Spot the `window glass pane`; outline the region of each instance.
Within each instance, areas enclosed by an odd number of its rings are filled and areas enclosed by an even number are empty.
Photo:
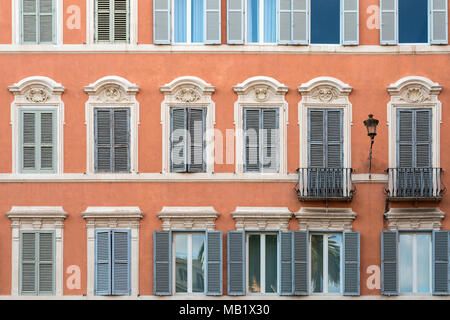
[[[191,13],[191,41],[194,42],[203,42],[203,1],[205,0],[192,0]]]
[[[311,0],[311,43],[322,44],[340,44],[340,0]]]
[[[249,235],[249,273],[248,286],[250,292],[260,292],[260,235]]]
[[[187,267],[188,249],[187,234],[174,234],[175,242],[175,260],[176,258],[175,264],[176,292],[185,293],[187,292]]]
[[[312,235],[311,238],[311,288],[312,292],[318,293],[323,292],[323,235]]]
[[[400,260],[399,264],[400,268],[399,270],[400,292],[405,293],[412,293],[413,265],[412,253],[413,251],[413,234],[400,234],[400,251],[399,256],[400,254],[399,260]]]
[[[187,0],[174,0],[174,41],[177,42],[186,42],[187,40],[187,32],[186,28],[187,24]]]
[[[276,0],[264,0],[264,42],[267,43],[275,43],[276,41]]]
[[[204,282],[205,260],[205,238],[204,234],[197,233],[192,235],[192,292],[204,292]]]
[[[328,235],[328,293],[340,293],[340,268],[341,258],[340,260],[341,252],[341,235],[337,234],[338,235]]]
[[[431,234],[417,234],[417,291],[420,293],[431,293],[430,277],[431,249]]]
[[[277,235],[266,235],[265,239],[265,251],[266,255],[265,260],[266,269],[265,280],[265,293],[277,293],[277,263],[278,259],[277,252]]]
[[[250,42],[259,42],[259,0],[248,0],[247,3],[247,41]]]
[[[428,0],[398,0],[399,32],[399,43],[428,43]]]

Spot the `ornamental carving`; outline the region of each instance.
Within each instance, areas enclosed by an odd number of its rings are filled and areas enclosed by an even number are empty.
[[[429,101],[430,100],[430,96],[423,89],[419,87],[411,87],[406,89],[405,89],[401,95],[400,100],[405,101],[411,103],[421,103],[425,101]]]
[[[312,98],[317,99],[323,102],[329,102],[337,98],[339,95],[336,89],[330,86],[321,86],[315,89],[314,89],[311,95]]]
[[[175,99],[178,101],[187,103],[191,103],[199,100],[200,98],[200,96],[196,90],[192,88],[183,88],[179,90],[175,96]]]
[[[264,101],[268,100],[269,96],[269,91],[267,87],[260,87],[254,89],[255,99],[260,102],[264,102]]]
[[[120,87],[113,85],[104,88],[102,92],[98,95],[97,99],[98,101],[107,102],[117,102],[128,101],[128,97],[124,94]]]
[[[36,103],[41,103],[45,102],[49,99],[49,95],[44,88],[36,87],[34,87],[29,90],[25,96],[28,101]]]

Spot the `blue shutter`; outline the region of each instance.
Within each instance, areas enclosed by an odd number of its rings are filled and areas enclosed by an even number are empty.
[[[111,280],[111,235],[110,230],[95,230],[95,295],[111,295],[111,287],[112,289]]]
[[[448,44],[448,0],[430,0],[431,7],[430,14],[430,34],[431,44]]]
[[[398,41],[398,33],[397,29],[398,25],[398,13],[397,0],[380,0],[380,45],[396,45]]]
[[[228,273],[227,271],[228,279],[228,295],[238,296],[241,295],[245,295],[246,291],[245,285],[246,281],[245,271],[246,267],[245,250],[245,231],[229,231],[227,235],[228,265]]]
[[[433,231],[433,250],[432,254],[433,260],[433,295],[449,295],[449,231]]]
[[[170,10],[171,0],[153,0],[153,28],[154,26],[153,34],[154,44],[170,44],[171,24],[170,20],[171,15]]]
[[[227,0],[227,40],[228,44],[244,44],[244,0]]]
[[[94,128],[95,150],[95,172],[111,172],[113,167],[113,148],[112,125],[112,112],[111,108],[94,108]]]
[[[205,0],[204,27],[205,37],[204,35],[205,44],[221,44],[221,0]]]
[[[170,141],[170,154],[171,172],[187,172],[187,143],[188,145],[187,136],[187,108],[170,108],[171,118]]]
[[[360,232],[343,232],[344,248],[344,288],[343,293],[344,295],[359,296],[360,294]]]
[[[341,0],[341,25],[342,35],[341,37],[343,45],[359,45],[359,0]]]
[[[112,230],[112,295],[127,295],[131,294],[131,246],[130,230]]]
[[[172,295],[172,274],[171,261],[172,239],[172,235],[170,231],[154,231],[154,252],[154,266],[153,271],[154,277],[153,281],[154,285],[154,295]]]
[[[293,234],[293,280],[293,289],[294,295],[309,295],[309,253],[309,231],[294,231]]]
[[[398,295],[398,231],[381,231],[381,262],[382,290],[382,294],[389,296],[394,295]]]
[[[293,245],[293,234],[292,230],[287,232],[279,232],[280,256],[280,295],[292,295],[293,293]]]
[[[207,258],[206,269],[206,295],[222,295],[222,269],[223,271],[222,262],[222,232],[218,231],[206,231],[206,249],[207,253],[206,258]]]

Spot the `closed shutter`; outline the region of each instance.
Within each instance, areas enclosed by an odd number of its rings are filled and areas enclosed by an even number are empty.
[[[50,43],[54,42],[54,34],[55,36],[54,28],[55,0],[39,0],[39,43]]]
[[[54,267],[55,269],[54,260],[54,234],[47,232],[40,232],[39,235],[39,294],[53,294],[54,290]]]
[[[245,157],[244,162],[244,172],[260,172],[260,109],[254,109],[244,108],[244,153]]]
[[[261,109],[262,117],[262,149],[261,147],[262,154],[260,158],[262,159],[262,166],[264,172],[279,172],[279,128],[278,113],[278,109]]]
[[[171,0],[153,0],[153,20],[154,28],[153,35],[155,44],[170,44],[171,25],[170,20],[171,15],[170,14],[170,8]]]
[[[341,20],[342,26],[341,25],[342,31],[342,41],[343,45],[359,45],[359,0],[341,0],[342,14]]]
[[[293,231],[293,244],[294,248],[293,253],[293,289],[294,295],[309,295],[309,283],[308,274],[309,256],[308,251],[309,235],[308,231]]]
[[[431,24],[431,28],[430,32],[431,38],[431,44],[448,44],[448,0],[430,0],[431,8],[430,12],[431,16],[430,18]]]
[[[130,138],[129,115],[129,109],[119,109],[114,111],[114,124],[113,128],[114,146],[113,152],[114,166],[113,172],[130,172]]]
[[[189,133],[190,141],[188,141],[188,159],[187,172],[204,172],[206,167],[205,164],[205,128],[206,108],[187,108],[188,116],[187,128]]]
[[[448,295],[449,293],[449,251],[449,231],[433,231],[433,295]]]
[[[278,38],[280,44],[308,44],[308,7],[308,0],[279,0],[278,21],[279,24],[278,29],[279,33]]]
[[[293,295],[293,231],[288,232],[280,232],[280,268],[280,295]]]
[[[21,41],[24,43],[56,43],[55,12],[55,0],[21,0],[21,18],[22,22],[21,31]]]
[[[129,42],[129,0],[96,0],[96,42]]]
[[[114,0],[114,41],[119,42],[127,42],[129,38],[129,24],[128,19],[129,21],[128,0]]]
[[[187,108],[170,108],[171,116],[170,145],[171,153],[171,172],[186,172],[187,170],[187,128]]]
[[[109,230],[96,230],[95,233],[95,295],[111,295],[112,290],[111,275],[111,234]]]
[[[244,0],[227,0],[227,40],[228,44],[244,44]]]
[[[206,234],[207,261],[206,266],[206,295],[222,295],[222,232],[218,231],[207,231]]]
[[[37,272],[36,268],[38,264],[38,258],[36,252],[37,247],[36,234],[35,232],[21,232],[21,244],[20,265],[21,269],[20,286],[20,294],[37,294],[38,289],[37,288]]]
[[[95,171],[100,172],[112,172],[112,154],[113,150],[112,145],[112,110],[108,109],[95,109],[94,112],[95,129],[94,127],[95,135]]]
[[[22,0],[22,41],[25,43],[38,43],[38,33],[37,29],[38,23],[38,0]]]
[[[343,232],[344,248],[344,289],[343,295],[360,296],[360,232]]]
[[[205,33],[205,44],[220,44],[221,40],[221,0],[205,0],[205,29],[204,27]]]
[[[96,0],[96,41],[105,41],[109,42],[111,39],[111,32],[112,28],[111,23],[111,0]]]
[[[56,154],[55,145],[55,112],[41,112],[40,115],[40,168],[43,170],[55,170],[55,158]]]
[[[154,281],[154,295],[172,295],[171,264],[171,250],[172,236],[170,231],[154,231],[154,249],[154,271],[153,269],[154,276],[153,283]]]
[[[33,170],[37,169],[36,162],[37,145],[36,136],[36,121],[37,113],[33,112],[23,112],[22,115],[22,151],[22,170]]]
[[[380,32],[380,45],[394,45],[398,42],[397,38],[398,14],[397,4],[397,0],[380,0],[380,21],[381,25]]]
[[[228,295],[238,296],[246,294],[245,283],[245,266],[245,231],[229,231],[227,236],[228,242],[228,273],[227,271],[228,279]]]
[[[130,259],[131,255],[130,244],[130,230],[112,230],[112,295],[127,295],[131,294],[130,276],[131,266]]]
[[[393,295],[398,295],[398,231],[381,231],[381,262],[382,290],[382,294],[390,296]]]

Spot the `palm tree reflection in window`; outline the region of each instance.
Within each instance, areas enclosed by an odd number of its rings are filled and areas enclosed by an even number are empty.
[[[340,270],[341,258],[340,260],[341,252],[341,235],[337,234],[330,234],[326,235],[316,234],[311,235],[311,291],[317,293],[340,293]],[[328,282],[327,289],[327,292],[324,287],[324,275],[327,274]],[[328,265],[324,265],[324,254],[327,254]],[[325,252],[324,253],[324,245],[325,246]]]

